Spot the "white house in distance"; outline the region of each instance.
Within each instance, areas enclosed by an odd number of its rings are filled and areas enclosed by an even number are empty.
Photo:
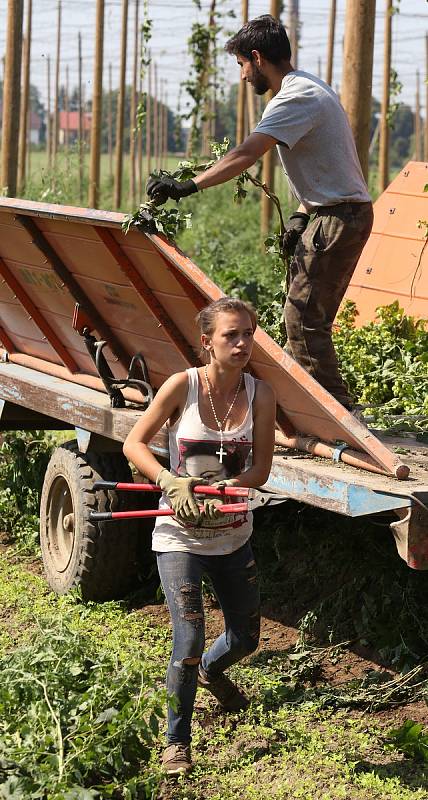
[[[32,111],[29,114],[29,140],[30,144],[37,145],[41,143],[41,133],[42,121],[39,115]]]
[[[59,141],[60,145],[64,145],[68,139],[68,145],[77,142],[79,133],[79,111],[63,111],[65,110],[59,112]],[[88,142],[91,128],[91,113],[83,113],[82,118],[83,140]]]

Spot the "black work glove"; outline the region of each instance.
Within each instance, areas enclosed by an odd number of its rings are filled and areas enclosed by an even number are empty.
[[[193,180],[189,180],[181,182],[169,177],[150,177],[147,182],[146,191],[151,201],[158,205],[164,204],[170,198],[178,202],[182,198],[192,194],[198,191],[197,187]]]
[[[285,226],[285,232],[284,230],[282,245],[284,253],[291,255],[293,254],[299,238],[305,231],[311,216],[303,212],[296,212],[291,215]]]

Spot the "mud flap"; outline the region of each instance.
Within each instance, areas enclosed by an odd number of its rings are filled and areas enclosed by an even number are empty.
[[[418,499],[418,504],[405,508],[394,511],[400,519],[389,524],[393,534],[398,552],[400,556],[412,569],[421,570],[428,570],[428,507],[425,503]]]

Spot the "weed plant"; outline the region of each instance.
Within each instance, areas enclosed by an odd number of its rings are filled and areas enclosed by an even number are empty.
[[[389,414],[425,418],[418,421],[417,425],[428,430],[428,323],[423,320],[416,320],[404,313],[397,301],[388,306],[378,308],[376,321],[359,328],[354,327],[357,316],[356,304],[347,301],[339,317],[334,339],[343,375],[349,386],[351,393],[361,403],[373,410],[376,421],[387,427]]]
[[[155,782],[144,767],[150,759],[150,750],[158,734],[160,719],[164,716],[165,690],[154,687],[153,678],[144,660],[137,655],[122,662],[115,652],[96,647],[91,637],[74,631],[60,620],[57,624],[37,631],[29,642],[0,661],[2,680],[0,686],[0,789],[5,797],[48,797],[52,800],[121,797],[151,797]]]
[[[8,534],[8,538],[24,550],[30,552],[38,549],[39,503],[44,476],[54,442],[52,435],[45,435],[44,431],[18,432],[5,432],[2,436],[2,442],[0,448],[0,530]]]

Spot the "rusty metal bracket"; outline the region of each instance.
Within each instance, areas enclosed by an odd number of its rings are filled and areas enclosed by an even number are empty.
[[[92,326],[88,317],[77,302],[73,316],[72,327],[83,339],[88,352],[104,385],[109,396],[112,408],[124,408],[126,404],[121,389],[129,387],[136,388],[142,393],[142,404],[146,407],[153,401],[153,389],[150,383],[146,363],[141,353],[133,356],[125,379],[119,379],[115,378],[103,353],[104,348],[108,342],[97,340],[91,332]],[[138,369],[142,377],[138,378]]]

